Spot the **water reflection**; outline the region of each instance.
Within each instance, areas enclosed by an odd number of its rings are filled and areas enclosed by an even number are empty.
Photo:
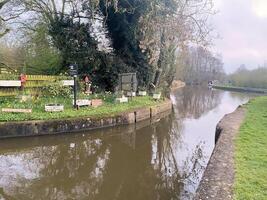
[[[175,102],[174,114],[161,120],[157,123],[144,122],[135,126],[121,127],[96,131],[92,133],[63,136],[48,136],[36,138],[12,139],[0,141],[0,189],[0,198],[15,199],[81,199],[104,200],[109,199],[128,200],[191,199],[197,187],[214,146],[214,134],[216,124],[225,113],[233,111],[238,105],[248,100],[246,95],[233,95],[232,93],[205,89],[188,87],[179,91],[172,97]]]
[[[217,106],[221,103],[223,93],[221,91],[200,87],[194,86],[196,87],[187,87],[180,90],[177,90],[173,95],[173,99],[175,99],[176,108],[179,112],[176,113],[176,116],[178,116],[181,118],[193,118],[197,119]]]

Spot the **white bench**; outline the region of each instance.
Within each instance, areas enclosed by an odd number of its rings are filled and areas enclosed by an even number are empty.
[[[79,107],[87,106],[91,106],[91,101],[87,99],[78,99],[80,100],[76,100],[76,105]],[[74,99],[73,101],[73,106],[74,104]]]
[[[63,112],[64,110],[64,106],[60,104],[47,104],[49,105],[45,105],[45,111],[48,112]]]
[[[145,91],[139,91],[138,94],[140,96],[146,96],[147,94],[147,92]]]
[[[128,102],[128,98],[123,96],[122,98],[116,98],[116,101],[120,103],[127,103]]]
[[[0,80],[0,87],[21,87],[21,81],[17,80],[19,81],[11,80]]]
[[[130,97],[135,97],[136,96],[136,92],[127,92],[127,96]]]
[[[154,101],[155,100],[159,100],[161,97],[161,93],[154,93],[153,96]]]

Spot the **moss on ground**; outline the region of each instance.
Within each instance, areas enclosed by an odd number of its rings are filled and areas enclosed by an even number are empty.
[[[240,129],[240,133],[238,137],[235,142],[236,146],[235,160],[236,176],[235,180],[234,191],[235,199],[240,200],[267,200],[267,97],[259,97],[249,102],[246,106],[247,110],[247,115],[243,124]]]

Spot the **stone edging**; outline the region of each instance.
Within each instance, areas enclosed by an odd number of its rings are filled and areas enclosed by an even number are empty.
[[[12,122],[4,122],[0,123],[0,138],[22,137],[29,136],[36,136],[58,134],[76,132],[96,129],[116,126],[133,124],[145,120],[156,118],[165,112],[171,112],[172,108],[172,104],[170,100],[165,100],[165,101],[154,106],[130,110],[132,111],[122,113],[117,115],[113,117],[107,117],[99,119],[95,118],[83,117],[66,119],[62,119],[43,121],[34,121]]]
[[[240,126],[244,120],[246,111],[243,107],[239,107],[236,111],[232,113],[227,115],[221,120],[217,126],[216,131],[216,140],[217,142],[212,155],[203,176],[194,199],[197,200],[213,199],[214,200],[233,200],[233,188],[235,171],[234,168],[234,140],[239,131]]]

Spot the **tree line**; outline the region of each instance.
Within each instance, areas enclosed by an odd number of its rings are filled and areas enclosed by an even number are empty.
[[[241,65],[237,71],[236,71],[228,77],[230,83],[234,86],[242,87],[261,88],[266,88],[267,90],[267,66],[259,66],[257,69],[249,70],[244,66],[246,65]]]
[[[80,74],[89,74],[96,85],[105,90],[113,90],[118,83],[118,73],[129,72],[137,72],[138,79],[140,86],[147,87],[154,79],[157,71],[161,72],[160,86],[170,85],[175,76],[176,69],[182,69],[184,78],[188,80],[189,76],[184,74],[209,71],[211,76],[222,70],[218,60],[200,61],[203,62],[196,67],[192,57],[194,53],[190,46],[195,45],[198,51],[206,49],[211,45],[211,34],[212,30],[208,22],[209,17],[214,14],[213,4],[212,0],[108,0],[4,0],[0,1],[0,31],[2,38],[0,49],[0,58],[1,62],[13,68],[19,69],[23,66],[26,73],[39,74],[58,74],[66,72],[69,64],[78,63]],[[196,79],[197,74],[189,79]],[[10,33],[12,28],[16,35]],[[11,44],[9,40],[17,42]],[[190,59],[182,56],[187,55]]]
[[[194,47],[187,47],[182,49],[178,57],[176,76],[188,84],[206,84],[210,81],[215,81],[213,80],[221,81],[225,79],[226,75],[224,71],[224,65],[222,61],[222,57],[213,53],[207,49],[199,46]]]

